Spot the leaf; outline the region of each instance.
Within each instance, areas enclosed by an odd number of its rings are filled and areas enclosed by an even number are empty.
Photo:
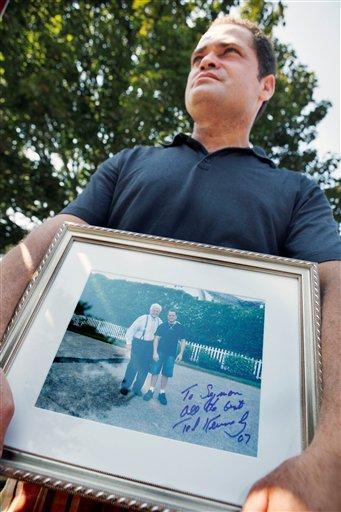
[[[100,2],[64,2],[52,0],[41,2],[20,2],[12,0],[4,14],[9,22],[0,24],[1,50],[0,92],[1,112],[0,139],[0,219],[1,250],[18,241],[25,232],[15,224],[9,211],[18,212],[38,222],[57,212],[78,194],[98,165],[110,155],[124,148],[140,144],[155,144],[179,131],[191,131],[191,120],[184,110],[184,93],[189,67],[189,55],[210,21],[220,14],[227,14],[232,6],[239,4],[238,0],[166,0],[162,1],[138,0],[104,0]],[[309,148],[316,135],[316,128],[326,115],[330,105],[328,101],[314,101],[314,95],[317,85],[316,76],[299,61],[293,48],[275,41],[279,64],[277,92],[252,130],[252,142],[273,154],[278,165],[309,174],[325,189],[336,216],[340,220],[340,188],[333,177],[338,163],[336,156],[320,158]],[[248,0],[244,5],[246,16],[259,21],[268,33],[286,18],[282,3]],[[27,155],[28,148],[36,153],[39,159],[31,160]],[[53,164],[58,154],[58,170]]]

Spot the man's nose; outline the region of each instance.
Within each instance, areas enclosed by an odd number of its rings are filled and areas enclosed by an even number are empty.
[[[220,67],[220,65],[219,60],[217,56],[214,52],[211,52],[207,54],[201,59],[200,65],[200,69],[203,70],[210,68],[216,68]]]

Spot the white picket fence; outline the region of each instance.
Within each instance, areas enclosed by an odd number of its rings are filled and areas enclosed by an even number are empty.
[[[257,380],[261,380],[262,366],[262,360],[248,357],[242,354],[192,342],[186,342],[186,347],[190,349],[189,361],[193,363],[198,362],[201,353],[205,353],[213,361],[217,361],[223,371],[228,371],[228,363],[238,362],[242,360],[249,363],[252,374]],[[90,325],[96,328],[97,332],[107,336],[122,340],[125,340],[126,328],[112,323],[87,316],[74,314],[71,322],[77,326]]]
[[[86,316],[74,314],[72,318],[72,323],[77,326],[89,325],[95,327],[98,332],[106,336],[109,336],[121,340],[125,340],[126,328],[109,322]]]
[[[229,361],[233,366],[233,362],[244,361],[249,364],[253,375],[257,380],[261,380],[262,366],[262,360],[260,359],[251,358],[242,354],[235,352],[200,344],[198,343],[188,342],[187,345],[191,351],[189,358],[190,361],[194,363],[198,362],[201,353],[205,353],[209,358],[216,361],[220,366],[223,371],[228,370],[228,365]]]

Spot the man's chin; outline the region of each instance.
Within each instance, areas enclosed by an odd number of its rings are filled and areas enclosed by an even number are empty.
[[[191,91],[191,95],[186,102],[186,107],[189,114],[192,115],[191,112],[196,110],[197,108],[209,110],[220,108],[224,103],[224,98],[222,98],[220,94],[218,94],[208,87],[196,87],[195,90]]]
[[[210,79],[206,80],[200,81],[194,84],[193,85],[191,89],[191,95],[196,94],[203,91],[208,92],[212,94],[217,94],[217,85],[219,84],[216,80]]]

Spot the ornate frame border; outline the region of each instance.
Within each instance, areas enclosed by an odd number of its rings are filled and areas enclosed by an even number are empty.
[[[29,302],[32,295],[56,251],[69,235],[68,245],[73,239],[92,240],[96,244],[96,235],[101,236],[102,240],[115,237],[129,245],[130,241],[140,242],[145,245],[155,243],[168,248],[172,248],[172,253],[178,253],[181,257],[186,250],[194,254],[199,252],[217,256],[217,261],[224,256],[235,256],[265,263],[272,263],[309,270],[311,292],[315,362],[315,367],[311,369],[309,379],[315,380],[315,389],[310,391],[310,404],[312,409],[305,419],[307,427],[306,443],[312,438],[317,419],[318,409],[323,390],[322,367],[321,322],[319,296],[319,281],[317,264],[309,262],[282,257],[192,242],[171,239],[163,237],[134,233],[106,228],[71,223],[67,222],[63,224],[56,234],[49,248],[24,293],[6,330],[1,348],[2,359],[11,360],[13,356],[12,352],[8,357],[6,349],[12,334],[20,320],[23,310]],[[119,505],[123,508],[135,511],[140,510],[145,510],[149,512],[174,512],[180,509],[175,509],[163,506],[153,500],[141,500],[125,495],[115,494],[111,492],[99,491],[92,487],[88,487],[71,483],[65,480],[52,478],[46,475],[16,467],[16,463],[12,464],[12,459],[15,459],[15,451],[3,451],[7,460],[7,464],[0,460],[0,473],[11,478],[24,480],[62,491],[91,498],[101,502]],[[200,506],[214,505],[216,510],[226,510],[227,505],[232,512],[240,508],[217,500],[206,499],[199,496],[170,489],[164,489],[153,484],[148,484],[149,488],[153,488],[173,495],[178,494],[179,498],[186,496],[198,500],[196,511],[207,511]],[[147,483],[131,480],[132,487],[143,485],[147,487]],[[306,382],[302,383],[304,394],[307,394]],[[120,481],[129,482],[127,478],[115,477]],[[181,510],[192,510],[181,506]],[[168,249],[164,254],[170,254]]]

